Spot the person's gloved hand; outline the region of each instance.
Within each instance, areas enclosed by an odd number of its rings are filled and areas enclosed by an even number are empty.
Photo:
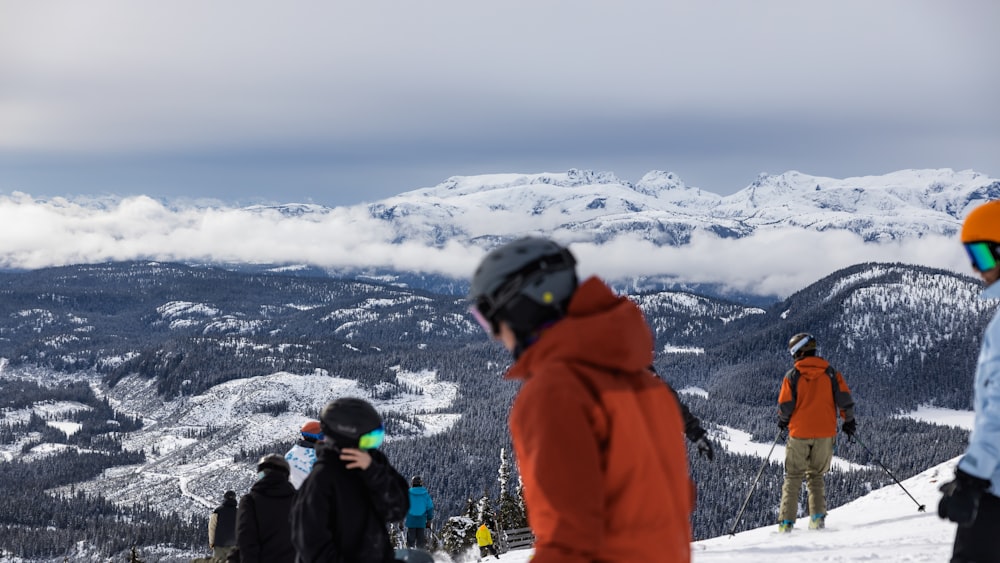
[[[852,419],[844,422],[842,426],[842,431],[849,436],[853,436],[856,432],[857,426],[856,420]]]
[[[696,441],[695,444],[697,447],[699,455],[702,456],[707,457],[710,462],[714,459],[714,454],[713,447],[710,441],[704,435]]]
[[[428,530],[432,530],[433,526],[432,525],[432,521],[431,519],[427,519],[426,523],[426,527]]]
[[[778,427],[780,431],[780,437],[783,439],[787,439],[789,422],[788,420],[784,420],[778,419]]]
[[[943,485],[939,489],[943,494],[938,507],[938,513],[941,518],[956,522],[959,526],[968,527],[976,520],[981,495],[990,485],[990,481],[972,476],[960,469],[956,469],[955,479]]]
[[[696,443],[708,433],[700,426],[700,423],[696,423],[687,426],[684,432],[687,439],[692,443]]]

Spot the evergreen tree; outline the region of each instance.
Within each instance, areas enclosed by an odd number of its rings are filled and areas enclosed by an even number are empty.
[[[517,488],[514,496],[518,513],[523,517],[523,527],[529,527],[528,515],[524,498],[523,482],[519,474]]]
[[[478,518],[478,506],[476,501],[471,497],[467,497],[466,501],[466,505],[464,510],[462,514],[464,517],[474,521]]]
[[[391,523],[388,530],[389,534],[390,544],[395,548],[401,548],[406,546],[405,535],[404,529],[401,523]]]
[[[476,544],[475,533],[476,529],[476,525],[471,518],[464,516],[449,517],[441,529],[441,539],[443,548],[450,556],[457,556]]]
[[[501,449],[501,460],[498,472],[498,480],[500,485],[499,508],[498,518],[496,519],[497,531],[527,527],[527,521],[523,505],[523,500],[520,496],[520,485],[513,494],[509,488],[511,477],[511,468],[510,459],[505,449]],[[520,477],[517,482],[520,483]]]
[[[476,503],[476,523],[486,523],[488,527],[495,529],[496,515],[493,506],[493,502],[486,490],[483,495]]]

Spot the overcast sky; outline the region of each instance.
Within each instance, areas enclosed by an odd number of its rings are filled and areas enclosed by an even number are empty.
[[[810,2],[661,0],[348,2],[235,0],[147,2],[104,0],[75,2],[0,0],[0,195],[22,191],[35,197],[114,194],[174,199],[213,198],[228,203],[311,202],[334,206],[355,204],[437,184],[451,176],[506,172],[560,172],[572,168],[608,170],[631,182],[651,170],[675,171],[687,184],[725,195],[745,187],[760,173],[792,171],[841,178],[912,168],[972,169],[1000,178],[1000,2],[916,0]]]

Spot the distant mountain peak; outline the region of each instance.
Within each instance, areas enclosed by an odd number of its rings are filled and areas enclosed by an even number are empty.
[[[514,173],[465,176],[452,176],[437,186],[406,192],[397,197],[412,195],[446,197],[508,189],[521,186],[542,185],[560,187],[571,187],[614,184],[627,184],[618,179],[613,172],[573,169],[560,173],[545,172],[528,174]]]
[[[368,205],[369,215],[388,223],[396,233],[395,242],[415,242],[437,246],[458,240],[483,245],[528,233],[554,236],[558,233],[572,233],[573,240],[605,243],[623,234],[637,236],[660,246],[684,246],[695,231],[709,231],[718,236],[740,238],[762,231],[784,228],[851,231],[868,241],[912,239],[931,234],[950,236],[956,232],[967,209],[987,199],[1000,198],[1000,182],[971,171],[956,172],[950,169],[903,170],[882,175],[840,179],[809,175],[793,169],[779,174],[762,173],[745,189],[724,197],[686,184],[675,172],[656,170],[648,172],[635,184],[623,181],[611,173],[573,168],[563,173],[503,174],[453,177],[434,187],[408,192]]]

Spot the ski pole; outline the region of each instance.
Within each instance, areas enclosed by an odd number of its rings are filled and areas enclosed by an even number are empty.
[[[779,440],[784,432],[783,428],[777,434],[766,457],[759,470],[753,482],[750,490],[734,521],[733,525],[730,531],[730,537],[734,536],[736,532],[736,528],[745,510],[761,476],[769,461],[771,455]]]
[[[854,435],[849,436],[849,442],[856,442],[862,446],[871,457],[903,490],[918,506],[918,512],[925,512],[925,506],[919,503],[893,474],[875,455],[863,442]]]

